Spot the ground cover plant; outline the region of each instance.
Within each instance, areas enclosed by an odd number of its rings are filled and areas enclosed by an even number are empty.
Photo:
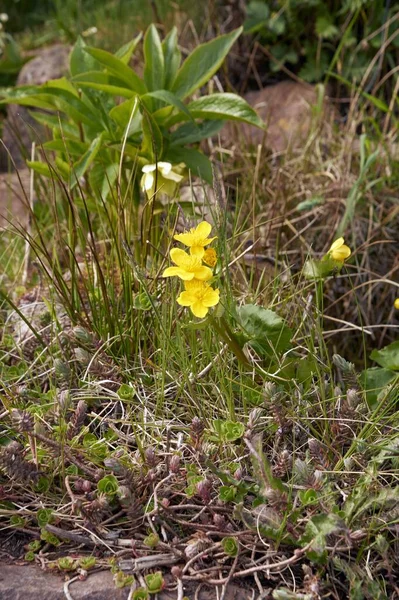
[[[147,90],[132,90],[132,97],[111,106],[116,78],[119,95],[134,78],[128,62],[135,41],[116,57],[77,42],[71,59],[98,61],[89,68],[39,90],[5,91],[3,98],[38,104],[50,112],[34,114],[52,126],[53,139],[44,147],[41,162],[30,163],[38,175],[38,199],[27,230],[15,226],[2,233],[1,342],[0,507],[2,550],[66,574],[86,576],[95,568],[112,569],[116,586],[128,586],[136,600],[170,588],[180,600],[206,585],[223,598],[230,583],[238,583],[260,597],[307,600],[322,598],[394,598],[398,596],[398,343],[398,158],[394,147],[396,115],[371,102],[360,110],[353,104],[349,130],[338,129],[326,140],[316,123],[306,147],[275,160],[264,148],[241,147],[239,157],[229,157],[228,147],[215,150],[214,124],[241,106],[240,116],[257,123],[256,115],[245,105],[220,93],[211,110],[195,109],[199,102],[213,104],[205,90],[190,102],[172,86],[159,97],[153,57],[177,56],[178,45],[168,46],[174,32],[162,43],[153,25],[143,41],[159,48],[147,53],[143,77]],[[212,46],[213,66],[205,71],[211,79],[238,33],[231,33],[218,59]],[[177,156],[169,152],[177,130],[183,151]],[[197,72],[187,96],[205,83]],[[108,117],[119,110],[124,118],[109,125]],[[356,125],[366,122],[373,126],[357,136]]]

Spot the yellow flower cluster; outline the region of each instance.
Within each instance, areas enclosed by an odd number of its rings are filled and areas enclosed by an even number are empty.
[[[351,249],[344,243],[344,239],[345,238],[341,237],[334,241],[329,250],[328,255],[335,261],[343,263],[346,259],[350,257],[351,253]]]
[[[204,318],[210,309],[218,304],[220,297],[219,289],[213,289],[209,282],[213,275],[212,268],[216,265],[217,259],[216,251],[212,248],[205,249],[216,237],[210,238],[211,225],[204,221],[188,232],[177,234],[173,238],[189,247],[189,253],[179,248],[173,248],[170,252],[170,257],[175,266],[166,268],[162,277],[178,276],[184,283],[184,289],[177,298],[177,302],[182,306],[189,307],[194,315],[199,318]]]

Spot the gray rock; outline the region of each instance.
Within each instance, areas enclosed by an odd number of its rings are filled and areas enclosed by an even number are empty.
[[[30,172],[26,167],[16,172],[0,174],[0,230],[9,226],[11,221],[14,225],[19,224],[25,228],[28,222],[29,210],[28,208],[30,188]]]
[[[65,600],[64,587],[65,579],[60,575],[42,571],[37,565],[8,565],[0,564],[0,600]],[[68,590],[73,600],[127,600],[129,593],[129,588],[116,589],[113,582],[113,577],[110,571],[101,571],[90,574],[84,581],[77,580],[71,583]],[[252,590],[237,586],[230,585],[225,596],[225,600],[250,600],[253,596]],[[198,596],[199,600],[213,600],[218,597],[215,588],[203,586]],[[166,592],[157,595],[158,600],[176,600],[178,591]],[[184,593],[191,598],[194,596],[197,584],[184,589]]]
[[[267,126],[266,133],[259,129],[249,125],[228,124],[222,132],[222,143],[227,143],[229,148],[236,145],[242,145],[243,141],[255,146],[263,142],[270,149],[274,152],[284,152],[289,147],[302,147],[309,136],[313,120],[313,108],[318,104],[318,93],[315,86],[291,81],[284,81],[274,85],[270,85],[259,91],[250,92],[245,95],[245,99],[257,112]],[[325,99],[322,108],[320,123],[325,129],[329,128],[332,120],[336,114],[329,102]]]
[[[3,122],[2,140],[9,151],[17,168],[25,166],[25,158],[30,156],[32,140],[39,144],[42,140],[44,131],[29,113],[29,107],[9,104],[7,110],[7,119]],[[68,72],[69,55],[71,48],[60,43],[40,50],[33,59],[24,65],[19,74],[16,86],[29,85],[40,85],[50,80],[62,77]],[[0,144],[0,171],[12,170],[13,166],[3,146]]]

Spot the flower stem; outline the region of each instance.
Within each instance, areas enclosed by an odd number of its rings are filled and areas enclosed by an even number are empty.
[[[235,355],[238,360],[245,366],[251,366],[251,364],[245,355],[235,335],[224,317],[220,317],[220,322],[222,326],[221,327],[214,317],[209,317],[213,327]]]

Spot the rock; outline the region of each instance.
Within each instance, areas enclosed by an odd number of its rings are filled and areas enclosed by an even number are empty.
[[[8,565],[0,564],[0,600],[65,600],[64,588],[64,581],[61,575],[45,572],[34,565]],[[74,600],[126,600],[129,595],[129,587],[116,589],[113,582],[113,577],[110,571],[101,571],[90,574],[85,581],[76,580],[68,586],[70,595]],[[227,590],[224,600],[249,600],[254,597],[252,590],[232,585]],[[216,590],[210,587],[203,586],[198,596],[199,600],[214,600],[217,596]],[[177,600],[177,591],[165,592],[157,594],[158,600]],[[190,598],[194,596],[195,591],[198,586],[189,586],[184,591]]]
[[[9,227],[10,223],[19,224],[25,228],[28,222],[28,217],[29,213],[28,204],[30,184],[30,172],[26,167],[16,172],[0,174],[0,229]]]
[[[7,108],[7,118],[3,123],[2,139],[10,153],[17,168],[25,166],[25,157],[30,155],[32,141],[40,142],[43,129],[29,114],[29,107],[10,104]],[[71,48],[60,43],[40,50],[33,59],[24,65],[19,74],[16,86],[29,85],[40,85],[52,79],[60,78],[68,72],[69,55]],[[0,149],[0,171],[7,171],[13,168],[6,152],[1,144]]]
[[[318,104],[318,93],[315,86],[302,84],[290,81],[284,81],[267,87],[262,90],[246,93],[245,98],[248,102],[258,113],[267,126],[266,133],[259,129],[246,124],[229,126],[227,132],[227,140],[230,145],[236,141],[242,142],[243,134],[248,143],[256,146],[264,140],[264,144],[274,152],[284,152],[289,147],[299,147],[303,145],[311,129],[313,114],[312,108]],[[324,100],[322,120],[323,125],[328,125],[334,112],[328,101]]]

